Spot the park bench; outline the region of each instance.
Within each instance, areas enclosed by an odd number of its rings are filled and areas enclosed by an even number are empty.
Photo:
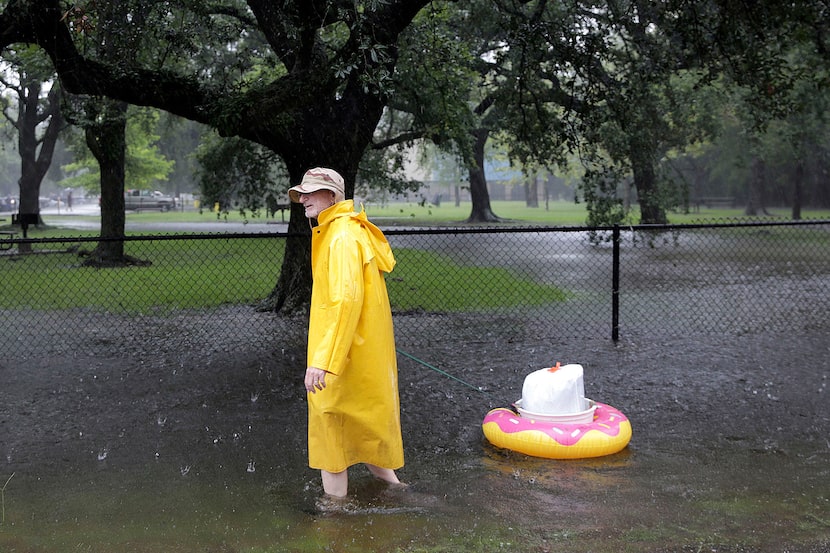
[[[291,207],[291,203],[282,203],[278,202],[274,196],[269,195],[266,199],[266,204],[267,214],[269,217],[275,215],[278,210],[281,215],[281,219],[284,224],[285,222],[285,211],[290,211]]]
[[[14,230],[0,230],[0,250],[7,250],[11,249],[13,245],[12,240],[14,240],[18,234],[18,232]],[[4,222],[7,220],[4,218],[0,218],[0,222]]]
[[[8,250],[12,248],[13,244],[12,240],[14,240],[18,233],[13,230],[0,230],[0,250]],[[0,221],[5,221],[5,219],[0,219]]]
[[[285,220],[285,212],[286,210],[290,211],[291,207],[291,204],[289,204],[279,203],[275,205],[275,210],[273,211],[280,211],[281,215],[281,219],[284,224]]]

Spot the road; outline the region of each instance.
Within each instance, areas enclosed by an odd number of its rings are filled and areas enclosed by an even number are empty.
[[[132,221],[128,212],[125,228],[129,231],[153,233],[166,232],[223,233],[265,233],[286,232],[289,224],[280,222],[226,222],[218,220],[199,222],[142,222]],[[41,209],[41,215],[47,224],[62,228],[81,230],[100,230],[100,219],[91,220],[89,216],[100,217],[100,207],[95,203],[74,205],[70,212],[64,207],[50,207]],[[11,220],[11,214],[0,214],[0,218]]]

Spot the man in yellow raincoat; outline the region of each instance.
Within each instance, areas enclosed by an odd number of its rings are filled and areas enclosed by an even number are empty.
[[[343,177],[332,169],[316,168],[306,172],[300,184],[288,190],[290,199],[303,205],[306,217],[318,224],[312,228],[312,272],[313,280],[308,337],[308,355],[305,385],[308,392],[308,439],[309,467],[320,469],[325,493],[335,497],[345,497],[348,491],[348,467],[363,462],[373,475],[392,484],[401,485],[394,471],[404,465],[396,355],[391,312],[384,276],[394,268],[395,260],[388,242],[380,230],[367,219],[364,211],[355,212],[353,201],[345,199]]]

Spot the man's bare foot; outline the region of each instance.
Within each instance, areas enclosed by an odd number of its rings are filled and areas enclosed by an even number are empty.
[[[329,494],[325,494],[315,501],[315,508],[318,513],[323,514],[351,513],[358,511],[358,506],[348,497],[333,496]]]
[[[396,474],[394,470],[384,468],[369,464],[366,464],[366,466],[372,475],[379,479],[391,484],[399,484],[401,483]]]

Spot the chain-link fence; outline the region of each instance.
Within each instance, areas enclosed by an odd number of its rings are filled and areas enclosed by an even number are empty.
[[[792,332],[826,325],[830,300],[830,221],[787,222],[609,228],[490,228],[386,230],[399,264],[387,280],[395,317],[397,339],[401,344],[456,340],[473,342],[497,335],[500,340],[555,340],[563,337],[674,336],[701,333],[749,333],[771,328]],[[256,308],[277,283],[287,234],[129,236],[124,243],[125,252],[137,261],[131,266],[119,268],[82,267],[83,253],[97,245],[97,237],[0,241],[0,328],[2,355],[7,359],[104,347],[148,355],[218,343],[230,354],[265,344],[303,343],[304,317],[288,318]]]

